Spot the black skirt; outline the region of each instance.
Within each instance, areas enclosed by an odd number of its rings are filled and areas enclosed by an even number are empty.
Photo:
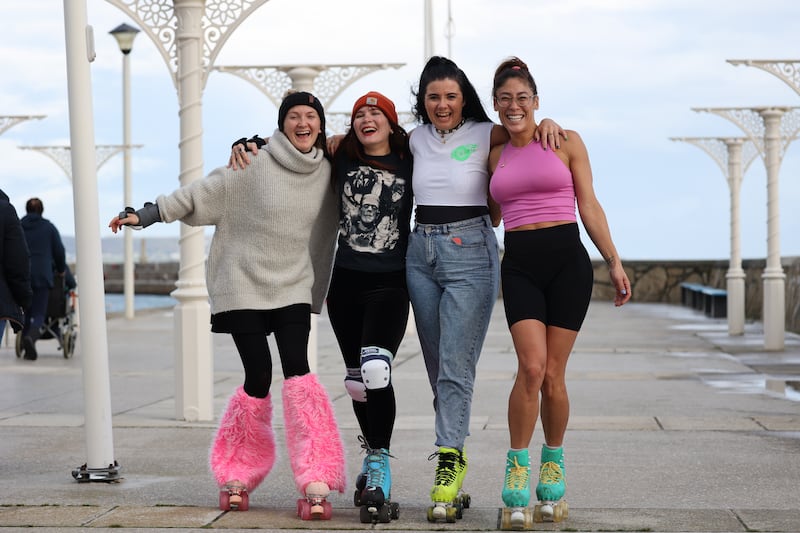
[[[294,304],[280,309],[260,310],[249,309],[225,311],[211,316],[211,331],[215,333],[229,333],[256,334],[261,333],[270,335],[281,322],[307,322],[310,326],[310,304]]]

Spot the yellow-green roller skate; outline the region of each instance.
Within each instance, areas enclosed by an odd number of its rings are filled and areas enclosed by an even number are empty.
[[[462,493],[461,488],[467,468],[466,459],[462,452],[454,448],[440,447],[438,451],[430,456],[429,461],[438,455],[438,463],[436,469],[434,486],[431,490],[431,498],[433,505],[428,508],[427,515],[428,520],[432,522],[443,520],[451,523],[462,517],[463,508],[469,506],[469,496]]]

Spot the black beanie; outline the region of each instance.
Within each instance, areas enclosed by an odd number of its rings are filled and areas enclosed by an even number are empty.
[[[321,125],[321,131],[320,135],[324,138],[326,133],[324,109],[320,101],[313,94],[306,92],[294,92],[287,95],[281,103],[278,116],[278,129],[283,132],[285,118],[289,110],[294,106],[303,105],[309,106],[315,109],[320,117]]]

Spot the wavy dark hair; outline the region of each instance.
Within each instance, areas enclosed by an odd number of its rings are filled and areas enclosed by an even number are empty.
[[[433,81],[449,79],[457,81],[463,96],[465,104],[461,115],[466,119],[471,119],[477,122],[491,122],[481,102],[476,90],[463,71],[450,59],[440,56],[433,56],[427,62],[421,74],[417,92],[411,91],[417,100],[412,110],[418,122],[429,125],[431,121],[425,108],[425,95],[428,85]]]
[[[526,64],[516,56],[512,56],[501,63],[495,71],[492,92],[493,97],[496,97],[497,90],[511,78],[517,78],[528,84],[531,88],[534,96],[538,95],[537,86]]]
[[[384,163],[371,159],[369,155],[364,152],[363,146],[357,137],[353,127],[350,127],[336,150],[334,158],[337,159],[343,157],[349,160],[355,160],[380,169],[387,170],[397,170],[394,168],[390,168]],[[399,155],[400,159],[410,158],[409,140],[407,131],[387,117],[386,117],[391,130],[389,141],[391,152]]]

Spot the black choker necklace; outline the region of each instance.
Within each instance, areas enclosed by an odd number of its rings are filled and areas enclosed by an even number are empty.
[[[446,142],[445,136],[454,132],[460,128],[465,122],[465,118],[462,118],[460,122],[454,127],[450,129],[446,130],[442,130],[438,128],[435,128],[435,131],[440,135],[442,144]]]

